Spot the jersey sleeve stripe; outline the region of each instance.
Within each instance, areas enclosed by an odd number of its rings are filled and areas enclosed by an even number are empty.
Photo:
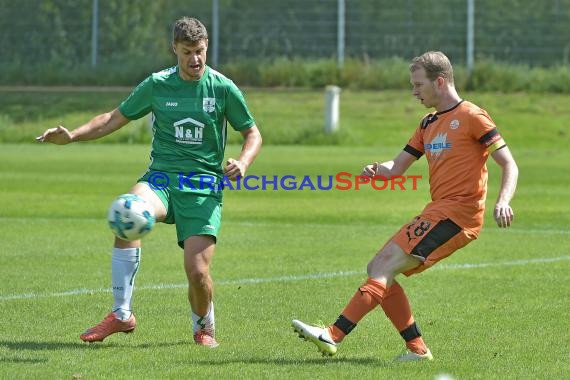
[[[408,145],[405,146],[403,150],[410,154],[414,156],[418,159],[422,157],[423,153],[418,150],[414,148],[408,144]]]
[[[500,134],[496,128],[494,128],[488,132],[481,137],[480,137],[478,141],[483,145],[487,147],[488,147],[493,144],[497,141],[502,138]]]
[[[491,145],[487,147],[487,151],[490,153],[494,153],[493,152],[502,148],[506,146],[506,145],[505,141],[501,138],[500,139]]]

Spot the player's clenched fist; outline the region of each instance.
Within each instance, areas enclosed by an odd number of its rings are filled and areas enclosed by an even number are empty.
[[[378,166],[378,162],[374,162],[374,163],[368,165],[363,168],[362,175],[367,176],[372,178],[373,177],[376,175],[377,175]]]
[[[240,161],[232,158],[227,159],[227,165],[224,170],[224,174],[226,175],[229,180],[234,181],[239,177],[243,177],[247,169],[247,165]]]

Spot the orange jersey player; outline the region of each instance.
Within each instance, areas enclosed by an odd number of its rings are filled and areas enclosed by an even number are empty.
[[[425,258],[424,264],[405,273],[408,274],[420,272],[475,239],[482,228],[486,197],[488,172],[485,164],[489,154],[507,147],[487,112],[472,103],[460,100],[456,105],[449,109],[427,115],[403,150],[418,159],[425,154],[429,164],[430,191],[432,200],[425,208],[420,216],[416,217],[410,224],[405,225],[393,239],[405,252]],[[439,223],[442,233],[451,235],[445,246],[428,246],[427,240],[420,244],[425,234]]]
[[[449,60],[443,53],[431,51],[413,59],[409,69],[414,96],[427,108],[435,108],[435,112],[424,117],[406,146],[394,160],[381,163],[375,162],[364,167],[363,175],[371,177],[379,175],[389,178],[403,174],[416,160],[425,155],[428,161],[431,199],[422,212],[405,225],[380,249],[367,266],[368,279],[357,290],[335,322],[327,327],[313,326],[297,320],[292,321],[293,328],[301,337],[314,343],[324,355],[334,355],[340,342],[352,331],[363,317],[379,304],[405,342],[408,352],[396,359],[402,361],[432,360],[433,355],[425,343],[412,314],[408,299],[402,288],[394,278],[401,273],[408,276],[425,270],[477,238],[483,224],[488,176],[486,161],[490,155],[502,170],[501,186],[494,210],[494,217],[499,227],[510,227],[514,216],[510,203],[516,188],[518,169],[510,151],[487,112],[474,104],[460,98],[454,86],[453,69]]]

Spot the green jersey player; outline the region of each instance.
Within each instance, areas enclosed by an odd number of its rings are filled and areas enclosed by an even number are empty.
[[[172,48],[177,58],[176,66],[151,75],[138,85],[127,98],[114,110],[97,116],[85,124],[71,131],[61,126],[47,130],[36,140],[58,144],[97,139],[116,131],[131,121],[152,113],[153,142],[149,169],[129,191],[143,198],[154,206],[157,221],[176,225],[177,242],[184,251],[184,265],[189,285],[188,294],[193,324],[193,335],[195,343],[216,348],[213,294],[213,283],[209,271],[221,222],[222,198],[222,183],[225,177],[230,180],[244,176],[247,168],[254,160],[261,146],[261,135],[240,91],[232,81],[206,65],[208,42],[207,30],[201,22],[193,18],[184,17],[174,24]],[[112,282],[114,303],[111,311],[102,322],[81,334],[80,338],[87,342],[101,341],[111,334],[119,332],[132,332],[137,324],[131,309],[134,278],[139,266],[141,249],[140,241],[127,241],[115,238],[112,259]],[[223,163],[227,122],[244,137],[244,142],[239,157]]]

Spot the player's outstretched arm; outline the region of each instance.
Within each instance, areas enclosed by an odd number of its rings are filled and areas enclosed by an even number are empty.
[[[508,147],[506,146],[498,150],[494,151],[491,155],[497,164],[501,167],[502,173],[501,185],[494,211],[494,218],[498,226],[502,228],[510,227],[514,218],[514,213],[510,205],[516,189],[518,176],[518,167]]]
[[[378,176],[382,176],[386,178],[390,178],[393,176],[398,176],[404,174],[407,170],[417,159],[416,157],[412,155],[405,151],[403,151],[393,160],[380,163],[376,162],[367,165],[363,168],[362,175],[370,177]]]
[[[262,138],[258,128],[255,125],[241,132],[242,136],[244,137],[244,141],[240,155],[238,159],[228,158],[224,172],[224,174],[231,180],[235,180],[238,176],[243,177],[248,167],[255,159],[260,149],[262,142]]]
[[[87,123],[71,131],[62,126],[48,129],[40,136],[36,137],[36,141],[53,143],[59,145],[64,145],[72,142],[92,140],[105,136],[119,129],[131,121],[123,116],[118,109],[114,109],[113,111],[98,115]]]

